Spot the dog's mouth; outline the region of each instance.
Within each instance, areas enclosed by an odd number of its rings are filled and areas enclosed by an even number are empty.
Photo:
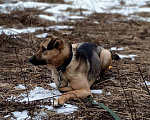
[[[41,60],[36,58],[37,57],[33,56],[29,59],[29,62],[36,66],[41,65],[47,65],[47,64],[46,60],[42,59]]]

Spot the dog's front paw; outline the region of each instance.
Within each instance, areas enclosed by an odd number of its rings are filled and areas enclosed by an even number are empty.
[[[58,101],[60,100],[54,100],[53,105],[54,108],[58,108],[64,105]]]

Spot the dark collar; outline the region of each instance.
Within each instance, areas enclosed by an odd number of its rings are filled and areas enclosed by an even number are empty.
[[[65,60],[63,64],[57,68],[56,68],[58,72],[60,72],[64,73],[67,67],[70,63],[72,59],[73,56],[72,49],[69,57],[67,60]]]

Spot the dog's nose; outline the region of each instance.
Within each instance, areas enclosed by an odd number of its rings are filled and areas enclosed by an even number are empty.
[[[37,57],[33,56],[29,58],[29,62],[33,64],[36,59],[36,58]]]

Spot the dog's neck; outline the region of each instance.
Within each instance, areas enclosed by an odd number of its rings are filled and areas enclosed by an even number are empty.
[[[70,48],[70,54],[68,58],[68,59],[65,60],[64,63],[57,68],[56,68],[58,72],[60,72],[64,73],[67,67],[70,63],[72,59],[73,55],[72,49],[72,45]]]

